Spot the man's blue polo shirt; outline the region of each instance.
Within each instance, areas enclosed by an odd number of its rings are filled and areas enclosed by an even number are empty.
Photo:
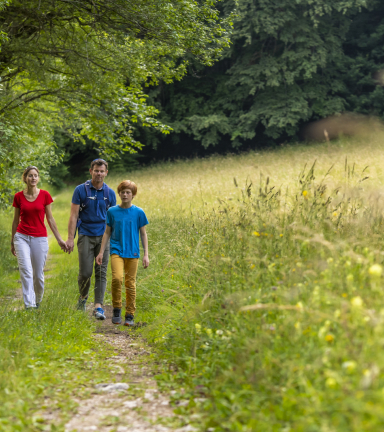
[[[81,223],[78,229],[79,235],[96,236],[100,236],[104,234],[106,226],[106,217],[107,213],[106,204],[104,199],[104,188],[107,184],[103,183],[102,189],[97,190],[90,181],[91,196],[100,198],[102,199],[96,200],[90,199],[87,206],[83,210],[78,213],[81,220]],[[79,205],[85,202],[87,195],[84,183],[75,188],[72,199],[73,204]],[[109,189],[109,201],[111,207],[116,205],[116,193],[111,189]]]

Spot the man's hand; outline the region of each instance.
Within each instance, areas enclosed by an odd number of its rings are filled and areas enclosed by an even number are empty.
[[[145,255],[143,258],[143,266],[145,269],[148,268],[149,264],[149,257]]]
[[[100,265],[100,266],[102,265],[103,257],[103,253],[99,253],[99,254],[96,258],[96,264]]]
[[[11,250],[12,254],[16,257],[17,256],[15,248],[13,242],[11,245]]]
[[[74,239],[68,239],[66,242],[66,253],[67,251],[69,255],[72,251],[73,253],[74,247]]]

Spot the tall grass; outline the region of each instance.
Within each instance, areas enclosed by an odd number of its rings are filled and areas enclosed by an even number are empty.
[[[173,397],[188,399],[188,405],[176,409],[205,431],[382,431],[384,418],[381,411],[384,395],[384,356],[380,350],[384,336],[384,309],[382,299],[383,230],[381,192],[384,182],[381,137],[369,137],[369,143],[343,140],[327,145],[286,147],[273,151],[161,164],[110,178],[106,182],[114,189],[123,178],[134,180],[140,189],[134,203],[144,209],[150,222],[148,228],[151,264],[148,270],[139,270],[136,320],[148,322],[143,334],[157,347],[158,361],[164,365],[159,384],[183,389]],[[23,417],[16,402],[20,396],[16,383],[32,380],[35,395],[40,370],[51,377],[44,392],[53,391],[59,384],[54,381],[62,358],[83,358],[93,325],[72,312],[76,297],[77,255],[61,256],[58,249],[52,249],[55,266],[45,309],[35,316],[10,311],[0,339],[8,354],[0,354],[12,375],[22,377],[9,389],[9,407],[20,423]],[[54,214],[64,235],[69,214],[72,188],[60,193],[54,203]],[[56,354],[51,373],[41,364],[27,369],[28,360]],[[74,372],[60,387],[68,387],[81,366],[72,363]],[[0,376],[0,387],[5,388],[9,377]],[[40,335],[47,353],[38,352]],[[109,291],[105,301],[111,303]]]
[[[286,149],[259,155],[261,164],[275,159],[276,171],[270,175],[248,175],[240,164],[256,158],[255,154],[238,158],[216,158],[201,162],[202,170],[198,169],[198,161],[163,167],[163,177],[156,182],[148,201],[151,225],[149,229],[155,268],[141,283],[140,302],[153,312],[155,319],[146,334],[157,344],[169,366],[173,364],[178,372],[163,372],[161,383],[185,387],[189,404],[177,411],[193,416],[201,430],[218,431],[382,431],[384,421],[382,413],[384,356],[379,349],[384,335],[384,311],[382,298],[383,222],[379,188],[382,183],[380,161],[381,147],[373,144],[367,148],[341,141],[336,148]],[[303,168],[312,150],[318,158],[317,165],[299,169],[298,158]],[[213,197],[216,192],[219,204],[214,205]],[[192,205],[188,207],[181,204],[189,199]]]

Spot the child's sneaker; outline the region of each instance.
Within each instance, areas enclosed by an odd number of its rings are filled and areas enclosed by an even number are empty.
[[[134,326],[134,316],[130,314],[126,314],[125,316],[125,320],[124,325],[127,326]]]
[[[82,299],[81,296],[80,296],[78,300],[77,309],[77,310],[84,311],[85,313],[86,309],[86,306],[87,298]]]
[[[99,308],[95,308],[93,312],[94,317],[99,320],[105,320],[106,318],[104,314],[104,310],[100,307]]]
[[[121,313],[121,309],[119,308],[114,308],[113,310],[112,323],[115,324],[122,324]]]

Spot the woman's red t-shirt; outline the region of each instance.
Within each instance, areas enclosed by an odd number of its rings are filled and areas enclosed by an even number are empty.
[[[53,202],[51,195],[47,191],[40,189],[38,196],[33,202],[29,202],[25,197],[23,191],[16,193],[14,197],[13,206],[20,209],[20,220],[17,228],[17,232],[34,237],[47,237],[47,230],[44,223],[45,211],[45,207]]]

